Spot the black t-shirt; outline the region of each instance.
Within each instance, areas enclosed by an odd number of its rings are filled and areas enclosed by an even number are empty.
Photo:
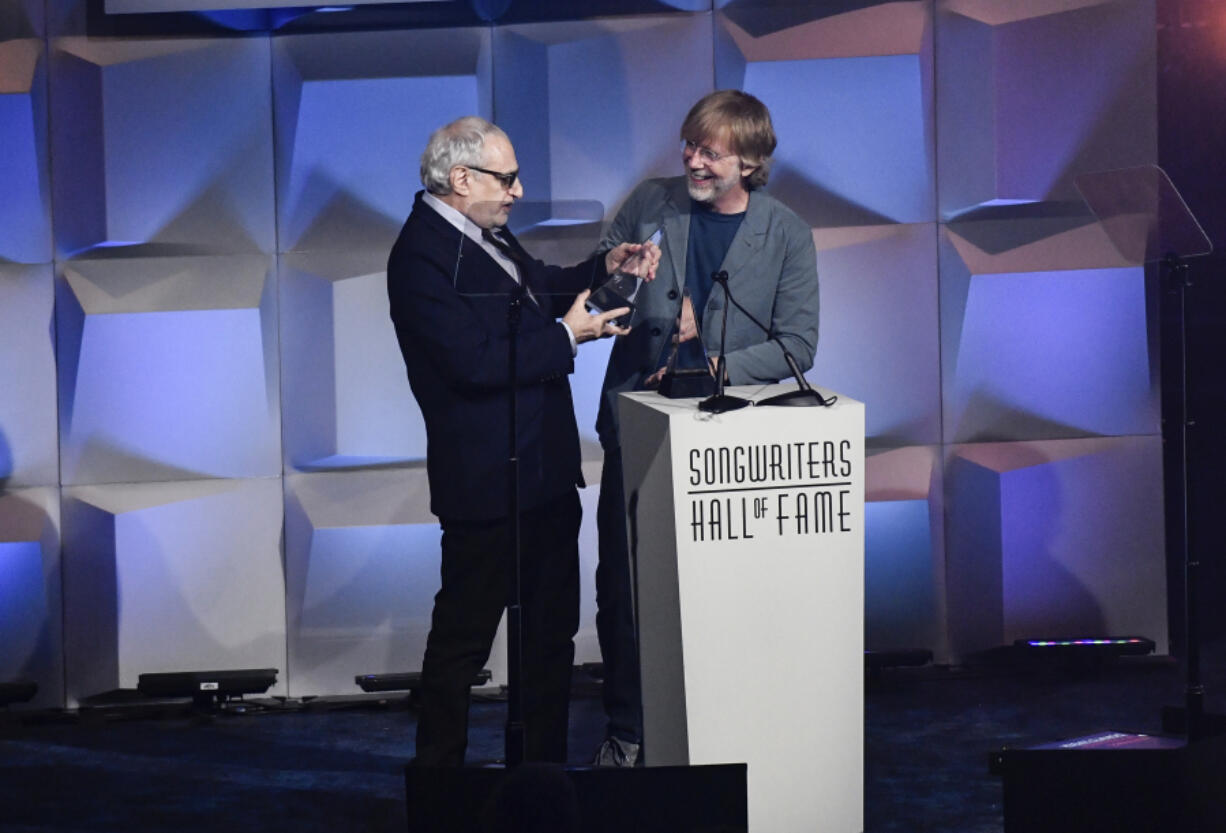
[[[746,213],[720,214],[701,203],[692,200],[686,264],[685,284],[690,293],[696,316],[701,324],[702,314],[713,285],[711,275],[719,270]]]

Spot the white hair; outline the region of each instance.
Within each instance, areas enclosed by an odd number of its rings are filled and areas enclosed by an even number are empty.
[[[450,170],[457,165],[479,166],[481,162],[485,141],[490,136],[499,136],[506,139],[506,133],[500,128],[479,116],[467,116],[456,120],[436,130],[431,136],[421,157],[420,170],[421,180],[427,191],[434,195],[443,196],[451,193]]]

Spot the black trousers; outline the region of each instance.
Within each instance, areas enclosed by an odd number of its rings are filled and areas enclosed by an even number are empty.
[[[462,522],[440,518],[442,529],[441,588],[435,598],[423,667],[415,763],[425,766],[460,766],[466,751],[470,684],[488,658],[501,615],[509,598],[511,568],[510,527],[506,518],[491,522]],[[573,489],[561,497],[521,514],[522,655],[521,702],[523,707],[525,760],[566,762],[568,710],[575,635],[579,618],[579,570],[578,535],[582,512],[577,490]]]
[[[642,717],[639,661],[624,496],[623,472],[620,448],[605,448],[597,515],[599,553],[596,574],[596,626],[603,664],[603,703],[608,721],[606,732],[608,736],[635,743],[642,743]]]

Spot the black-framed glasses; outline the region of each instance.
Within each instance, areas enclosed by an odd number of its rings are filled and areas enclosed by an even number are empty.
[[[736,155],[732,153],[719,153],[708,147],[687,139],[681,139],[680,146],[683,153],[696,153],[706,162],[713,164],[721,160]]]
[[[510,190],[519,178],[519,170],[517,169],[507,172],[500,172],[471,165],[464,165],[469,169],[478,171],[489,175],[497,179],[501,185],[506,190]]]

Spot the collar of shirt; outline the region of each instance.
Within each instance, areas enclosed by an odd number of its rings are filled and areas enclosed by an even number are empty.
[[[482,237],[482,229],[470,220],[464,214],[428,192],[423,192],[423,201],[433,209],[450,224],[488,253],[508,274],[511,278],[519,282],[518,266],[491,243]],[[559,321],[567,335],[570,343],[572,357],[577,355],[577,341],[570,327],[563,321]],[[529,290],[529,298],[533,297]]]
[[[519,281],[519,274],[517,265],[491,243],[482,238],[482,229],[474,223],[461,212],[441,200],[430,192],[424,192],[423,201],[432,208],[450,224],[478,245],[498,263],[514,280]]]

